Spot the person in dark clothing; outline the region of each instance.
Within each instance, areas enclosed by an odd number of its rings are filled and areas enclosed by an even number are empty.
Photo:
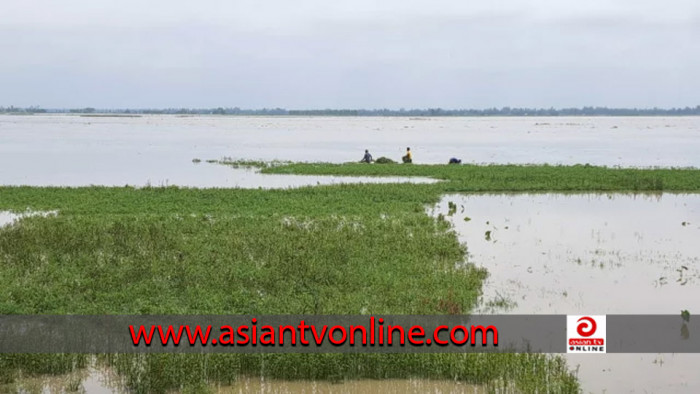
[[[365,152],[364,156],[360,162],[363,163],[371,163],[373,160],[372,156],[367,149]]]

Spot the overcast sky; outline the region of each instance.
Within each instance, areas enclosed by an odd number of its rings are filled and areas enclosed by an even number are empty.
[[[694,106],[700,104],[700,0],[567,0],[415,1],[411,0],[285,1],[61,0],[0,0],[0,106],[83,107],[182,107],[389,108],[414,107],[481,108],[496,106],[559,107],[579,106],[652,107]]]

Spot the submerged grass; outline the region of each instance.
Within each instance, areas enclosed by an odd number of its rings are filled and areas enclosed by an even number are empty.
[[[464,260],[465,250],[445,221],[426,216],[425,204],[434,204],[445,191],[634,190],[698,190],[698,172],[689,170],[652,170],[636,171],[582,168],[535,167],[520,169],[509,166],[478,168],[468,166],[334,165],[296,164],[264,168],[271,173],[329,173],[345,175],[427,175],[447,180],[437,184],[340,185],[282,190],[269,190],[103,187],[67,188],[0,187],[0,210],[59,210],[57,217],[27,217],[14,224],[0,228],[0,314],[294,314],[433,314],[468,313],[475,304],[486,272],[469,265],[455,265]],[[164,355],[110,355],[102,359],[123,376],[129,388],[135,392],[202,391],[211,383],[229,383],[242,374],[287,379],[423,378],[463,380],[501,391],[542,392],[577,392],[578,382],[559,357],[523,354],[386,354]],[[19,371],[63,373],[85,365],[79,357],[55,355],[41,359],[23,355],[0,355],[0,384],[19,378]]]
[[[433,186],[447,192],[491,192],[568,191],[676,191],[695,192],[700,191],[700,169],[651,169],[613,168],[585,165],[563,166],[537,165],[423,165],[419,164],[407,165],[397,164],[371,165],[354,163],[340,164],[318,163],[293,163],[285,165],[263,168],[262,173],[289,174],[363,176],[410,176],[431,177],[447,181]]]
[[[207,162],[212,163],[216,163],[230,166],[234,168],[266,168],[271,167],[291,164],[293,162],[287,161],[281,161],[277,160],[271,161],[256,160],[252,160],[234,159],[229,157],[225,157],[219,160],[207,160]]]
[[[121,374],[127,377],[129,387],[135,387],[137,392],[162,392],[164,387],[173,387],[184,391],[203,388],[202,375],[208,376],[208,381],[226,385],[231,383],[241,376],[257,376],[263,373],[268,378],[294,380],[330,380],[336,382],[355,379],[405,379],[410,378],[456,380],[483,385],[493,392],[525,392],[574,393],[579,391],[577,380],[571,376],[563,359],[539,354],[468,354],[256,354],[178,355],[109,355],[111,365]]]
[[[87,367],[88,363],[88,356],[84,355],[58,354],[49,356],[38,354],[0,354],[0,390],[7,384],[11,383],[21,377],[20,373],[25,376],[56,375],[69,373]]]
[[[59,216],[50,220],[29,217],[17,225],[0,229],[0,281],[5,284],[0,295],[0,314],[290,314],[380,314],[399,313],[416,314],[447,313],[440,308],[449,299],[461,313],[469,311],[477,297],[484,274],[479,268],[457,269],[454,263],[462,259],[463,249],[445,224],[420,215],[381,218],[339,217],[314,218],[294,217],[255,218],[200,215],[75,215]]]

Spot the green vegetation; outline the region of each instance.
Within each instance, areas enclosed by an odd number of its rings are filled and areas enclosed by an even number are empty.
[[[700,169],[615,169],[587,166],[501,166],[441,165],[269,163],[223,159],[217,163],[261,167],[264,173],[435,177],[443,181],[433,184],[386,184],[342,185],[275,190],[102,187],[64,188],[0,187],[0,210],[58,210],[58,216],[25,218],[14,225],[0,228],[0,314],[39,313],[79,314],[124,313],[271,314],[275,313],[376,314],[468,313],[475,304],[486,272],[469,265],[462,269],[454,264],[464,259],[465,251],[443,218],[429,218],[424,210],[445,192],[642,191],[697,192],[700,188]],[[528,354],[316,355],[114,355],[100,358],[123,376],[129,387],[138,392],[160,392],[176,389],[198,391],[213,383],[227,383],[244,373],[287,379],[422,378],[457,379],[498,389],[529,391],[576,392],[579,386],[560,358]],[[0,360],[0,385],[31,374],[71,372],[86,366],[85,356],[1,355]]]
[[[122,187],[88,187],[74,188],[52,187],[0,187],[0,210],[23,212],[27,210],[44,211],[59,210],[60,216],[79,215],[173,215],[206,214],[216,216],[225,215],[251,218],[262,218],[270,216],[319,217],[346,216],[377,217],[382,214],[423,218],[425,205],[436,203],[441,195],[428,185],[374,184],[354,184],[279,190],[219,189],[202,189],[167,187],[148,187],[144,188]]]
[[[302,313],[349,314],[468,313],[476,301],[485,272],[470,265],[460,269],[454,264],[464,259],[465,251],[443,218],[429,218],[424,210],[445,192],[636,191],[700,191],[700,169],[615,169],[586,166],[507,166],[360,164],[265,163],[224,159],[219,164],[262,167],[264,173],[396,176],[425,176],[444,180],[434,184],[386,184],[342,185],[275,190],[102,187],[64,188],[0,187],[0,210],[58,210],[58,216],[25,218],[14,225],[0,228],[0,314],[30,313],[152,313],[243,314]],[[578,383],[559,357],[522,354],[288,355],[115,355],[100,358],[123,376],[129,387],[138,392],[160,392],[176,389],[200,391],[212,383],[227,383],[244,373],[289,379],[422,378],[457,379],[498,389],[525,391],[577,392]],[[0,385],[31,374],[71,372],[86,366],[86,357],[69,355],[1,355],[0,360]]]
[[[94,313],[271,314],[275,313],[374,314],[468,313],[476,301],[485,272],[472,266],[458,269],[455,263],[463,260],[465,251],[445,221],[432,219],[425,214],[425,205],[435,203],[440,195],[435,188],[412,185],[342,185],[284,190],[193,189],[168,188],[58,188],[0,187],[0,210],[59,210],[57,217],[28,217],[11,226],[0,228],[0,279],[5,285],[0,293],[0,313]],[[302,379],[404,378],[413,377],[459,379],[474,383],[532,390],[576,391],[577,382],[558,358],[524,354],[324,355],[115,355],[105,358],[136,392],[160,392],[172,389],[201,388],[212,382],[228,383],[241,374],[262,374],[274,378]],[[5,381],[11,381],[18,370],[34,368],[0,355],[7,367]],[[77,367],[71,359],[60,362],[59,372]]]
[[[437,222],[424,215],[410,214],[381,218],[344,216],[328,217],[239,217],[223,215],[123,215],[60,215],[50,220],[38,217],[24,219],[19,225],[0,230],[0,281],[5,284],[0,295],[0,314],[98,314],[106,312],[120,314],[322,314],[399,313],[416,314],[447,313],[446,305],[453,306],[458,314],[469,311],[477,296],[484,273],[477,269],[457,270],[454,263],[461,260],[464,252],[445,222]]]
[[[264,168],[285,165],[291,164],[291,162],[285,161],[273,161],[251,160],[235,160],[229,157],[225,157],[220,160],[207,160],[208,163],[217,163],[226,165],[230,166],[234,168]]]
[[[207,375],[210,381],[230,383],[240,374],[258,376],[263,370],[268,377],[292,380],[329,380],[337,382],[347,379],[377,379],[416,378],[458,380],[487,385],[492,392],[528,392],[575,393],[579,391],[578,383],[568,371],[564,359],[538,354],[469,354],[293,354],[233,355],[223,354],[207,356],[197,355],[120,355],[110,356],[110,362],[120,374],[126,377],[130,387],[135,387],[137,392],[162,392],[164,387],[175,387],[185,389],[202,387],[202,375]]]
[[[20,377],[20,371],[23,376],[55,375],[68,373],[80,369],[85,368],[88,364],[88,357],[85,355],[75,355],[59,354],[50,356],[38,354],[0,354],[0,390],[4,392],[3,386],[14,381]]]
[[[120,313],[275,314],[296,313],[351,314],[431,314],[468,313],[475,304],[485,272],[470,265],[455,265],[465,257],[465,250],[444,219],[431,219],[424,210],[445,192],[644,191],[699,192],[700,169],[615,169],[586,166],[456,166],[452,165],[278,164],[263,166],[266,173],[398,176],[430,176],[444,181],[433,184],[386,184],[342,185],[275,190],[102,187],[64,188],[0,187],[0,210],[58,210],[58,216],[28,217],[11,226],[0,228],[0,313]],[[206,391],[210,384],[231,382],[243,373],[285,379],[425,378],[462,380],[498,390],[577,392],[578,383],[559,357],[522,354],[419,354],[405,355],[335,354],[235,355],[112,355],[100,359],[115,369],[135,392],[162,392],[170,390]],[[84,356],[56,356],[2,355],[0,359],[0,385],[33,373],[63,373],[85,367]],[[235,162],[239,165],[256,165],[260,162]]]
[[[601,167],[586,165],[564,166],[536,165],[527,166],[517,165],[426,165],[414,164],[409,166],[400,164],[376,166],[353,163],[343,164],[315,163],[294,163],[286,165],[262,168],[262,173],[290,174],[360,176],[408,176],[429,177],[448,181],[432,186],[444,192],[529,192],[552,191],[569,192],[582,191],[586,192],[597,191],[662,191],[695,192],[700,191],[700,169],[627,169]]]
[[[684,322],[689,322],[690,318],[690,314],[688,310],[682,310],[681,312],[681,316]]]

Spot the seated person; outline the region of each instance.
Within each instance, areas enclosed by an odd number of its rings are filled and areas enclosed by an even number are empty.
[[[411,147],[407,147],[407,151],[406,155],[402,157],[403,164],[404,163],[412,163],[412,156],[410,148]]]
[[[365,152],[364,156],[360,162],[363,163],[371,163],[373,160],[372,156],[367,149]]]

